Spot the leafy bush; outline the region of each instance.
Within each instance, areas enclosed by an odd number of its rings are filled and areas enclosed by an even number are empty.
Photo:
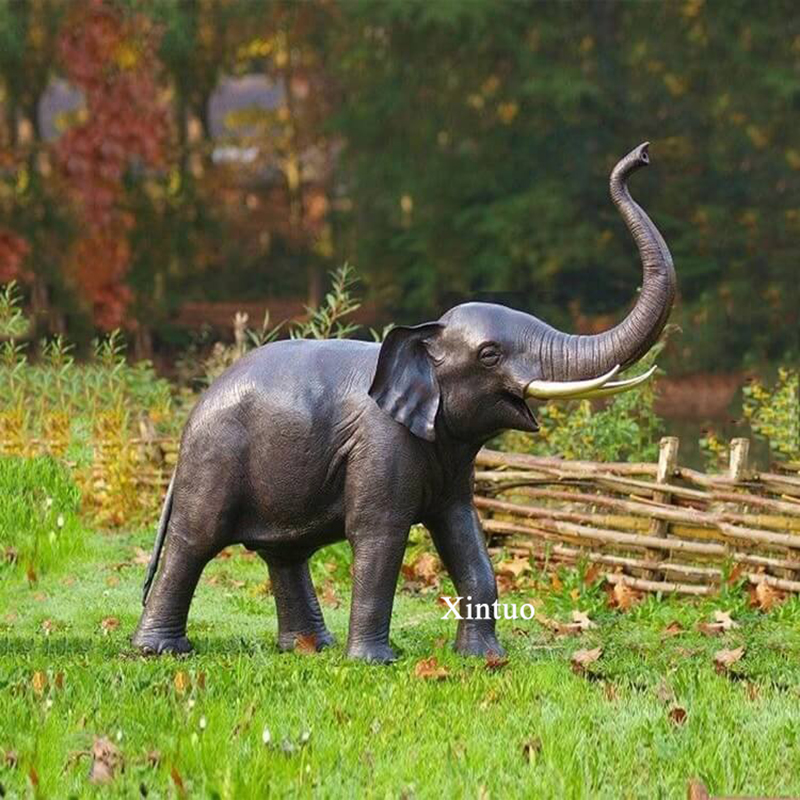
[[[780,368],[775,386],[769,388],[756,379],[743,388],[744,400],[744,415],[750,422],[751,428],[756,435],[767,440],[774,455],[786,459],[800,459],[800,371]]]
[[[658,453],[658,440],[664,424],[654,410],[657,383],[654,379],[635,389],[616,396],[602,408],[595,408],[589,400],[562,402],[551,401],[534,411],[542,429],[536,434],[511,431],[502,434],[494,444],[503,450],[583,460],[647,462],[656,460]],[[632,371],[631,375],[639,374],[649,368],[663,347],[663,338]]]
[[[50,457],[24,458],[0,458],[0,547],[2,551],[0,575],[10,570],[22,570],[33,583],[38,574],[52,568],[65,559],[83,551],[83,534],[79,519],[80,494],[65,468]]]

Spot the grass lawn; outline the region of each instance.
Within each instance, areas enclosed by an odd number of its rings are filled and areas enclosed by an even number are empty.
[[[350,663],[343,656],[348,600],[348,552],[341,545],[319,554],[313,567],[328,622],[340,644],[319,655],[277,654],[275,613],[264,564],[238,550],[208,566],[191,611],[189,634],[198,652],[187,658],[140,658],[127,642],[139,616],[143,567],[139,547],[149,550],[154,533],[103,534],[80,529],[81,547],[49,548],[46,568],[34,576],[21,564],[0,566],[0,796],[205,796],[229,798],[277,796],[534,797],[685,797],[688,778],[699,777],[713,794],[800,795],[800,603],[794,598],[767,614],[750,610],[745,592],[731,589],[713,602],[648,600],[626,613],[609,610],[602,587],[582,585],[577,575],[564,575],[558,590],[538,588],[515,599],[525,603],[536,597],[537,613],[566,621],[573,607],[585,610],[598,626],[578,636],[561,636],[535,621],[501,621],[500,635],[509,652],[509,663],[492,671],[483,661],[458,658],[449,649],[456,623],[442,620],[437,594],[397,594],[392,636],[402,658],[389,668]],[[724,607],[741,626],[715,637],[703,636],[694,626]],[[95,737],[106,737],[118,753],[98,760],[94,770],[111,781],[103,786],[89,781]],[[602,647],[602,655],[581,675],[570,668],[573,651]],[[714,668],[714,653],[744,646],[744,656],[720,675]],[[434,655],[445,674],[441,679],[417,677],[417,663]]]

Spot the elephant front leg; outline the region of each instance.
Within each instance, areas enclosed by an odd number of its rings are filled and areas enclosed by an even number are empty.
[[[353,587],[347,650],[347,656],[373,663],[389,663],[396,660],[396,655],[389,643],[390,622],[395,591],[408,535],[409,525],[402,522],[393,526],[385,533],[378,532],[365,520],[347,531],[354,550]]]
[[[458,623],[455,647],[456,651],[464,655],[476,655],[483,656],[492,653],[503,656],[504,652],[495,635],[497,593],[496,582],[479,518],[470,500],[454,505],[427,522],[437,549],[455,585],[458,594],[462,599],[459,604],[461,618]],[[467,618],[467,604],[471,606],[471,619]]]
[[[308,559],[304,557],[290,560],[284,559],[259,551],[259,555],[265,560],[268,566],[278,616],[278,648],[284,652],[293,650],[300,637],[314,637],[314,644],[318,651],[335,643],[332,634],[327,630],[310,575]]]

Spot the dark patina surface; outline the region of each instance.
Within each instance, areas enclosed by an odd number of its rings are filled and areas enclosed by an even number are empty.
[[[314,636],[319,649],[331,643],[309,574],[308,559],[318,548],[346,537],[354,551],[353,593],[347,651],[350,656],[376,662],[393,661],[389,630],[394,593],[410,526],[425,523],[460,596],[491,605],[497,598],[495,579],[472,498],[473,457],[486,441],[502,429],[537,430],[525,397],[568,396],[569,386],[633,364],[654,344],[668,317],[675,291],[675,276],[668,248],[651,220],[631,198],[625,184],[630,174],[648,163],[647,145],[641,145],[618,163],[611,175],[611,195],[638,246],[644,269],[643,288],[633,309],[617,327],[596,336],[570,336],[523,312],[492,304],[470,303],[453,308],[436,322],[392,330],[381,345],[354,341],[281,341],[259,348],[237,362],[210,387],[192,413],[182,437],[179,462],[169,490],[145,589],[145,608],[133,640],[144,652],[187,652],[186,624],[190,603],[203,568],[222,548],[238,542],[258,552],[268,565],[277,607],[280,649],[292,649],[298,636]],[[460,621],[455,646],[463,654],[502,653],[493,619]]]

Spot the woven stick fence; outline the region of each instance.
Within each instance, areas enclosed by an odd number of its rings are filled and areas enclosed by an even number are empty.
[[[715,593],[726,575],[736,574],[755,584],[762,582],[782,591],[800,592],[800,462],[786,462],[765,473],[748,468],[749,439],[732,440],[729,471],[712,475],[678,465],[679,440],[673,436],[661,439],[658,463],[609,463],[572,461],[482,449],[476,460],[475,502],[492,549],[501,546],[510,552],[570,565],[585,560],[597,565],[611,583],[625,583],[640,590],[702,595]],[[94,455],[84,488],[92,504],[117,508],[121,495],[130,498],[117,515],[121,524],[130,512],[156,515],[177,459],[178,441],[151,435],[92,441]],[[63,447],[47,440],[27,440],[28,454],[49,453],[62,458]],[[11,443],[0,441],[0,454],[14,454]]]
[[[749,439],[736,439],[731,443],[730,466],[726,474],[708,474],[678,465],[679,439],[667,436],[661,440],[658,464],[606,463],[572,461],[482,450],[476,461],[475,502],[491,545],[499,544],[514,553],[574,564],[583,559],[598,565],[612,583],[625,583],[640,590],[701,595],[715,593],[725,575],[741,575],[754,584],[763,582],[783,591],[800,592],[800,474],[792,463],[765,473],[748,469]]]

